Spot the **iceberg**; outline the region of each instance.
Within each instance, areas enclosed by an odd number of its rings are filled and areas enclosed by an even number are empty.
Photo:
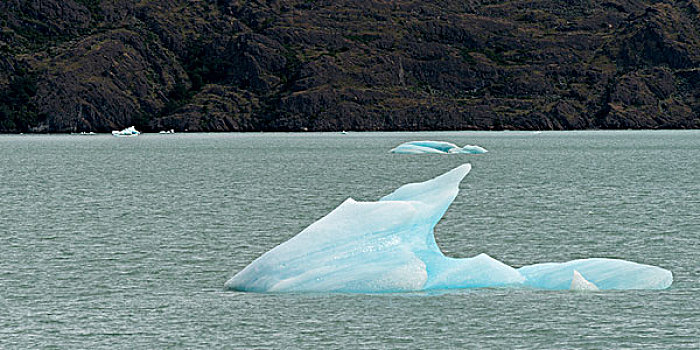
[[[112,135],[116,137],[133,137],[137,136],[141,134],[142,133],[137,130],[136,130],[134,126],[132,126],[119,131],[112,131]]]
[[[406,142],[390,150],[391,153],[404,154],[481,154],[489,152],[480,146],[470,145],[465,145],[463,148],[449,142],[439,141],[412,141],[410,142]]]
[[[456,150],[454,149],[449,153],[454,153],[473,154],[481,154],[489,152],[484,148],[479,146],[473,145],[465,145],[460,149]]]
[[[671,272],[661,268],[613,259],[583,259],[560,264],[550,263],[526,266],[516,269],[485,254],[459,259],[444,256],[434,239],[434,228],[458,194],[460,181],[469,173],[472,166],[465,164],[427,182],[407,184],[376,202],[360,202],[349,198],[327,215],[312,224],[295,236],[259,257],[225,283],[226,289],[249,292],[272,293],[297,292],[387,293],[486,287],[527,287],[543,289],[569,289],[583,284],[577,280],[574,270],[582,272],[599,289],[658,289],[668,287],[672,281]]]
[[[584,279],[601,290],[653,289],[664,289],[671,285],[673,278],[671,272],[662,268],[618,259],[591,258],[570,261],[563,263],[546,263],[524,266],[517,270],[526,278],[525,285],[536,288],[554,290],[561,290],[570,289],[575,272],[587,277]]]

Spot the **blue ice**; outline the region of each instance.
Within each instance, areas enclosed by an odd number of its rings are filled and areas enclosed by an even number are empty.
[[[459,259],[444,256],[435,242],[433,229],[459,193],[459,184],[472,168],[468,163],[426,182],[408,184],[375,202],[359,202],[349,198],[330,213],[309,226],[294,237],[262,255],[225,283],[227,289],[252,292],[317,292],[382,293],[482,287],[528,287],[546,289],[594,289],[588,283],[600,289],[663,289],[671,285],[672,274],[662,268],[614,259],[581,259],[559,264],[551,263],[526,266],[515,269],[485,254]],[[576,272],[585,277],[577,277]]]
[[[480,146],[470,145],[465,145],[463,148],[449,142],[439,141],[412,141],[410,142],[406,142],[390,150],[391,153],[408,154],[426,154],[430,153],[437,154],[481,154],[489,152]]]
[[[615,259],[591,258],[575,260],[563,263],[544,263],[521,267],[518,271],[526,278],[525,284],[536,288],[556,290],[569,289],[572,282],[572,277],[576,271],[600,290],[653,289],[663,289],[671,285],[673,278],[671,272],[659,267],[639,264],[623,260]]]

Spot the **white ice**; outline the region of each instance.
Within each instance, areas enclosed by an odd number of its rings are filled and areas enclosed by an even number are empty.
[[[578,271],[574,270],[572,280],[570,286],[570,290],[575,291],[595,291],[599,290],[596,285],[590,282],[583,277]]]
[[[119,131],[112,131],[112,136],[122,137],[137,136],[141,133],[140,132],[136,130],[134,126],[132,126]]]
[[[449,142],[439,141],[429,141],[416,141],[406,142],[390,150],[391,153],[406,154],[427,154],[431,153],[436,154],[481,154],[489,152],[480,146],[468,145],[461,147]]]
[[[538,264],[515,269],[483,253],[473,258],[459,259],[445,257],[435,242],[433,230],[459,192],[459,184],[472,168],[467,163],[429,181],[405,185],[376,202],[358,202],[350,198],[326,216],[317,221],[292,238],[264,254],[226,282],[227,289],[255,292],[324,292],[379,293],[479,287],[526,286],[545,289],[570,289],[575,268],[601,289],[657,289],[669,287],[672,280],[671,272],[660,268],[614,259],[583,259],[561,264]]]

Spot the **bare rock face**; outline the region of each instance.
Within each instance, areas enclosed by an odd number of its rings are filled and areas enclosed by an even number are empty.
[[[689,128],[694,127],[694,123],[697,118],[690,106],[685,105],[678,88],[681,84],[668,69],[653,69],[637,71],[623,76],[618,79],[611,93],[609,102],[610,112],[603,121],[604,125],[610,128],[642,128],[651,125],[658,125],[662,127],[669,127],[680,124],[680,126]]]
[[[628,22],[620,34],[619,58],[622,64],[639,66],[648,65],[662,65],[677,69],[686,69],[696,67],[700,61],[700,38],[697,34],[697,24],[692,20],[684,18],[683,9],[664,3],[658,3],[646,8],[643,13],[636,15],[631,15]]]
[[[13,57],[8,55],[0,55],[0,89],[6,90],[10,83],[11,79],[15,74],[15,63]]]
[[[60,38],[50,38],[54,36],[74,36],[83,33],[96,24],[84,2],[71,0],[63,1],[28,0],[7,0],[0,3],[0,12],[5,13],[5,28],[18,32],[25,43],[30,44],[37,44],[42,41],[52,41]]]
[[[551,0],[496,2],[347,0],[318,2],[299,0],[256,2],[237,0],[203,1],[11,0],[0,3],[0,88],[0,132],[106,131],[136,124],[147,132],[168,129],[200,131],[398,130],[644,128],[699,128],[700,120],[700,6],[697,0],[671,1],[614,0],[602,3],[593,1],[564,2]]]
[[[157,119],[149,125],[149,129],[156,130],[168,130],[172,129],[186,131],[256,131],[257,127],[254,117],[255,111],[260,108],[260,101],[253,93],[225,85],[212,85],[206,86],[185,105],[168,115]]]
[[[42,72],[35,99],[41,113],[48,116],[48,128],[54,131],[65,132],[91,130],[104,132],[129,125],[142,123],[139,116],[155,114],[165,105],[168,93],[178,84],[182,84],[188,81],[186,74],[173,55],[156,41],[145,40],[140,33],[120,29],[90,36],[76,43],[63,48],[56,57],[44,58],[34,64]]]

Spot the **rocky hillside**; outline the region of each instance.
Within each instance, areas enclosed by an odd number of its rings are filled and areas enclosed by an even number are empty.
[[[700,0],[672,1],[592,0],[471,1],[353,0],[337,1],[283,0],[264,1],[248,0],[109,0],[7,0],[0,2],[0,132],[103,132],[132,125],[145,130],[234,131],[519,129],[642,128],[700,128]]]

